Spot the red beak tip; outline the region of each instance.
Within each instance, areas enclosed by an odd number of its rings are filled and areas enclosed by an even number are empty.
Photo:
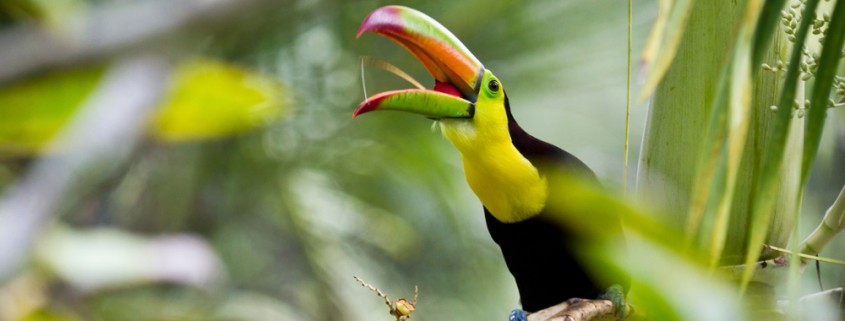
[[[372,111],[376,109],[377,104],[374,104],[365,102],[358,106],[353,113],[352,116],[353,119],[361,115],[362,114]]]
[[[365,18],[356,34],[356,39],[366,32],[371,32],[380,33],[392,29],[401,29],[401,22],[400,13],[405,8],[398,6],[385,6],[377,9],[372,12]]]
[[[368,31],[368,27],[366,24],[366,19],[365,21],[358,30],[356,34],[356,39],[359,39],[364,33]]]
[[[366,32],[371,30],[373,27],[372,21],[371,21],[374,14],[378,14],[376,13],[380,11],[377,8],[376,10],[370,13],[364,20],[358,30],[356,34],[356,39],[360,38],[361,35]]]

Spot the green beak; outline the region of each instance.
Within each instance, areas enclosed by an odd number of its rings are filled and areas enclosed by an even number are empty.
[[[377,110],[397,110],[420,114],[432,119],[451,118],[471,118],[474,114],[474,105],[485,69],[479,61],[451,32],[429,16],[410,8],[399,6],[386,6],[375,10],[364,20],[358,32],[357,37],[366,32],[372,32],[386,37],[399,43],[421,61],[434,78],[435,84],[434,89],[413,89],[384,92],[373,96],[361,103],[353,114],[353,118],[364,113]]]

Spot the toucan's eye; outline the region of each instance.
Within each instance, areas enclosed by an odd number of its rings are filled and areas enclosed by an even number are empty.
[[[494,79],[488,82],[488,89],[492,91],[492,92],[496,92],[499,90],[500,86],[499,82],[496,80]]]

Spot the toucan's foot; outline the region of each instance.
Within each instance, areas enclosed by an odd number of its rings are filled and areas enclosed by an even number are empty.
[[[509,317],[509,321],[527,321],[527,313],[524,311],[520,309],[515,309],[510,312]]]
[[[599,296],[599,299],[603,299],[611,301],[614,307],[615,311],[615,315],[620,315],[620,320],[623,321],[625,320],[625,310],[626,306],[625,299],[625,293],[621,285],[616,284],[609,287],[605,293]]]

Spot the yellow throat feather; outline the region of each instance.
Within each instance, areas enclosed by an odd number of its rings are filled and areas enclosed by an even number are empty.
[[[536,167],[518,151],[512,143],[508,128],[508,121],[504,103],[504,93],[500,90],[498,94],[483,91],[479,93],[474,117],[470,119],[444,119],[439,121],[442,132],[460,152],[467,182],[475,194],[488,211],[498,220],[505,223],[514,223],[530,218],[540,213],[544,207],[547,199],[547,183],[545,177],[541,176]],[[484,80],[493,76],[488,72]]]

